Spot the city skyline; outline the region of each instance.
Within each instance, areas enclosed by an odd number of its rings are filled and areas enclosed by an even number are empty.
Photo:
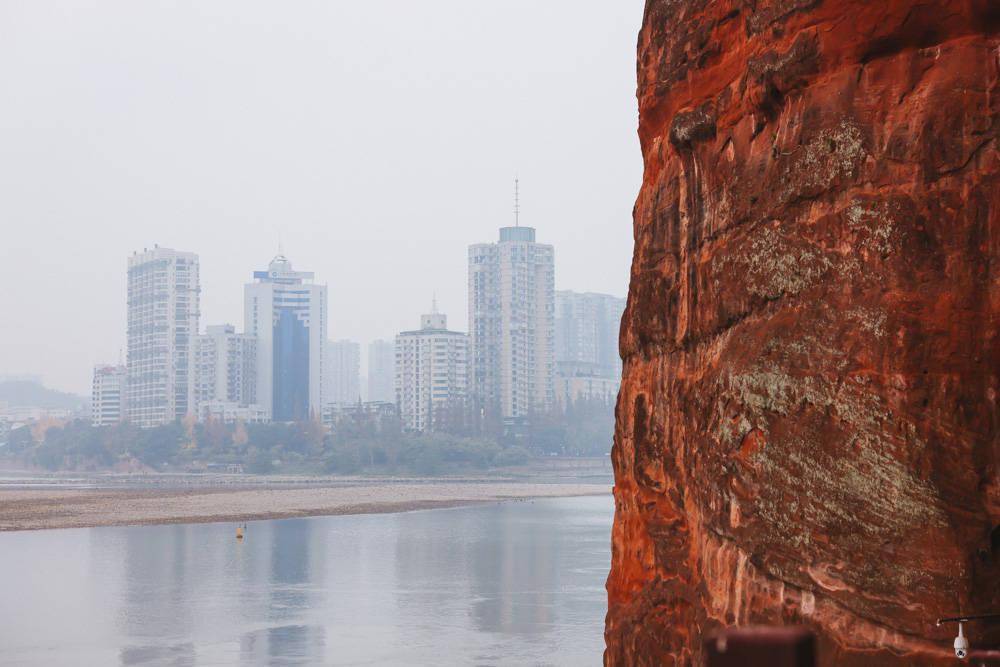
[[[329,337],[368,343],[410,327],[433,292],[442,311],[460,314],[467,309],[464,281],[466,247],[513,223],[513,177],[521,179],[521,224],[534,226],[561,251],[556,288],[625,295],[631,257],[631,208],[642,177],[635,126],[634,6],[515,2],[470,9],[461,2],[395,3],[391,12],[370,3],[307,3],[291,8],[224,1],[210,5],[92,7],[86,12],[70,11],[71,3],[28,3],[0,10],[15,37],[0,42],[0,76],[6,100],[0,107],[0,182],[5,183],[0,212],[6,234],[1,270],[7,283],[32,276],[33,288],[0,294],[0,310],[17,314],[19,326],[4,332],[0,349],[0,374],[41,374],[47,386],[87,394],[93,365],[114,361],[125,347],[122,257],[155,244],[197,252],[202,262],[202,321],[241,323],[240,291],[246,271],[275,255],[278,247],[329,284],[329,312],[351,314],[330,320]],[[400,47],[371,58],[371,34],[392,39]],[[565,37],[557,48],[550,37],[555,30]],[[173,40],[186,34],[184,49]]]
[[[93,422],[113,421],[112,414],[146,427],[159,426],[181,418],[284,422],[325,418],[328,409],[393,399],[407,429],[432,429],[432,412],[444,405],[464,413],[469,407],[486,419],[516,430],[528,425],[533,415],[581,397],[608,397],[617,390],[621,367],[618,357],[618,326],[626,301],[613,295],[554,290],[555,246],[537,242],[534,227],[519,226],[518,185],[515,179],[515,226],[500,227],[498,241],[468,245],[468,333],[447,330],[447,319],[432,297],[431,312],[421,315],[421,329],[399,331],[394,344],[378,339],[367,346],[368,385],[362,389],[361,346],[356,340],[328,338],[327,285],[315,282],[315,272],[295,270],[289,258],[278,253],[264,270],[251,271],[252,282],[244,284],[244,328],[240,333],[233,324],[200,324],[200,262],[197,253],[153,246],[128,257],[129,294],[127,302],[129,346],[126,377],[120,381],[109,367],[95,366],[92,381]],[[373,397],[370,390],[394,377],[393,396]],[[452,369],[440,376],[442,358],[462,366],[460,376]]]
[[[84,382],[77,382],[84,386],[80,388],[53,384],[45,373],[29,368],[21,370],[12,369],[4,373],[12,375],[30,375],[39,378],[46,386],[83,395],[89,394],[92,378],[89,372],[96,366],[113,365],[117,356],[99,357],[90,354],[88,358],[94,357],[87,369]],[[207,333],[205,325],[220,325],[235,322],[244,323],[244,318],[242,298],[236,297],[235,305],[239,310],[233,311],[234,304],[217,295],[209,301],[216,303],[216,309],[223,305],[227,313],[233,313],[225,318],[217,318],[206,314],[205,305],[201,306],[201,329],[198,334]],[[334,329],[341,322],[331,318],[328,323],[327,341],[342,340],[356,342],[367,350],[371,343],[388,339],[393,339],[400,330],[387,332],[383,335],[374,334],[370,339],[347,336],[335,336]],[[569,292],[592,293],[625,300],[624,292],[627,292],[627,283],[622,295],[594,290],[580,289],[574,285],[560,285],[559,272],[556,272],[556,292]],[[369,354],[361,354],[360,378],[366,377],[369,369]],[[404,319],[408,314],[411,318],[423,310],[414,302],[411,309],[403,314],[395,313],[395,319]],[[167,247],[163,244],[153,243],[146,248],[130,250],[131,254],[149,252],[159,247]],[[449,286],[446,282],[440,288],[436,287],[431,291],[436,301],[439,290],[445,294],[455,289],[449,290]],[[319,279],[318,284],[328,289],[328,299],[332,302],[334,290],[329,289],[329,281]],[[231,282],[237,291],[245,287],[245,281],[241,282],[240,277],[236,275]],[[468,311],[468,296],[466,293],[460,301],[462,313]],[[205,264],[201,251],[194,249],[187,251],[199,257],[201,264]],[[465,275],[458,278],[461,291],[466,291]],[[283,243],[279,241],[276,247],[277,257],[284,251]],[[462,251],[467,251],[469,245],[475,245],[475,242],[460,243]],[[467,273],[466,260],[463,256],[462,273]],[[126,345],[119,349],[119,355],[124,359]],[[202,286],[202,303],[204,304],[207,290]],[[468,334],[467,325],[459,328]],[[377,316],[385,317],[389,313],[378,313]],[[127,316],[126,309],[122,307],[123,317]],[[420,302],[420,295],[415,295],[416,302]],[[347,321],[355,319],[348,314]],[[206,269],[202,267],[201,271],[203,275]],[[330,306],[331,314],[334,309]]]
[[[360,354],[359,375],[358,380],[364,384],[369,372],[370,347],[372,343],[384,342],[395,338],[399,331],[393,332],[383,337],[377,337],[367,341],[346,337],[336,339],[330,330],[335,321],[328,317],[326,340],[327,344],[345,342],[357,343],[361,347],[365,348],[365,353]],[[244,298],[237,296],[236,300],[241,307],[241,311],[230,320],[221,320],[208,317],[204,314],[204,306],[200,307],[199,329],[194,335],[199,336],[209,334],[208,327],[233,326],[231,322],[238,322],[244,325],[237,333],[246,334],[246,318]],[[200,265],[204,264],[201,253],[196,250],[181,250],[166,248],[160,244],[153,244],[151,247],[133,250],[130,256],[138,256],[144,253],[150,253],[160,249],[172,252],[181,252],[198,258]],[[111,366],[115,365],[114,358],[98,359],[89,367],[86,377],[86,388],[77,392],[81,396],[89,394],[93,380],[92,373],[94,367],[103,366]],[[624,296],[620,297],[616,295],[592,291],[582,291],[569,287],[565,289],[557,289],[556,293],[570,294],[574,293],[591,294],[601,297],[625,300]],[[23,373],[13,372],[8,374],[15,375],[28,375],[38,378],[44,385],[59,389],[46,381],[45,375],[24,371]],[[322,280],[317,280],[316,285],[327,290],[329,300],[329,282]],[[414,302],[410,311],[405,314],[420,313],[422,309]],[[362,398],[368,399],[369,388],[365,386],[360,389]],[[275,257],[287,262],[281,252],[285,249],[279,245],[278,253]],[[463,289],[467,287],[467,276],[462,276],[459,280]],[[468,312],[468,296],[464,299],[465,305],[463,312]],[[237,286],[244,289],[250,285],[244,281]],[[458,329],[463,333],[467,333],[468,326]],[[204,300],[204,288],[201,287],[201,300]],[[470,246],[479,244],[470,243],[465,246],[466,252]],[[433,293],[435,303],[437,303],[436,289]],[[124,359],[125,354],[123,349],[119,355]],[[204,266],[199,266],[200,271],[204,273]],[[463,270],[467,273],[469,267],[465,266]],[[310,270],[309,275],[317,273]],[[525,225],[524,229],[531,229]],[[559,275],[556,271],[557,280]]]
[[[80,386],[55,384],[46,373],[30,367],[19,369],[3,369],[5,375],[24,375],[38,378],[45,386],[82,395],[89,395],[92,381],[91,372],[95,366],[114,365],[114,360],[120,356],[124,358],[127,340],[125,334],[121,335],[124,342],[115,354],[104,357],[84,352],[91,361],[87,367],[83,382],[75,382]],[[242,298],[235,298],[235,306],[239,310],[233,311],[234,303],[228,303],[227,299],[217,296],[210,301],[216,304],[216,309],[223,305],[228,314],[224,319],[205,314],[205,305],[201,306],[201,330],[197,333],[202,334],[206,333],[205,325],[220,325],[244,321]],[[393,339],[399,331],[388,331],[383,335],[373,334],[371,338],[358,338],[349,336],[335,337],[334,328],[341,322],[331,318],[328,324],[327,341],[342,340],[356,342],[367,350],[371,343]],[[559,273],[556,272],[556,292],[569,292],[592,293],[624,300],[627,292],[627,280],[622,295],[594,290],[581,289],[576,286],[563,284],[560,288]],[[422,309],[414,302],[410,309],[402,314],[396,313],[392,316],[397,320],[420,313]],[[361,354],[360,379],[366,378],[369,370],[368,362],[369,354]],[[163,244],[154,243],[140,250],[132,249],[130,253],[148,252],[159,247],[167,247]],[[435,300],[439,291],[447,293],[455,288],[445,283],[440,287],[432,290]],[[464,312],[468,310],[468,297],[466,293],[460,300],[461,308],[456,309]],[[317,283],[328,288],[328,298],[332,303],[334,290],[329,290],[329,281],[321,280]],[[237,291],[246,285],[237,276],[231,281]],[[461,291],[466,289],[465,276],[460,276],[458,281]],[[196,249],[188,251],[198,256],[201,263],[205,264],[202,253]],[[276,256],[280,256],[284,249],[283,244],[278,242]],[[463,257],[462,273],[467,272],[467,259]],[[469,245],[475,245],[471,242],[462,244],[462,250],[467,251]],[[202,303],[204,303],[206,289],[202,286]],[[390,313],[381,312],[376,317],[385,317]],[[122,307],[123,319],[127,314],[126,309]],[[416,302],[420,302],[420,295],[415,295]],[[348,316],[347,321],[352,321],[353,317]],[[367,394],[366,387],[361,393]],[[334,312],[331,304],[329,312]],[[202,268],[202,275],[206,271]]]

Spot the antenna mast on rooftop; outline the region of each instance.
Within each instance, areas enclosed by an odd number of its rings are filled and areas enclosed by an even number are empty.
[[[519,214],[520,210],[519,203],[519,180],[517,176],[515,178],[515,189],[514,196],[515,200],[514,204],[515,222],[515,227],[519,227]]]

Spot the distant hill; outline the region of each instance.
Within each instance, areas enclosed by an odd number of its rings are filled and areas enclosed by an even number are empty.
[[[21,380],[0,381],[0,403],[6,403],[12,407],[39,407],[44,408],[74,410],[84,407],[89,401],[88,397],[59,391],[47,388],[36,382]]]

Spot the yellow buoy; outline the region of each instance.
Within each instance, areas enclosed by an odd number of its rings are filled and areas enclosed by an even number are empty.
[[[236,531],[236,539],[240,540],[244,538],[244,530],[243,526],[237,526]]]

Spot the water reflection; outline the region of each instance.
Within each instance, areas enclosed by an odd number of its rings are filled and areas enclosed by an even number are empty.
[[[50,531],[0,534],[0,585],[7,594],[0,596],[0,664],[119,664],[123,665],[433,663],[444,660],[458,664],[599,664],[603,647],[604,581],[609,564],[610,497],[525,502],[405,514],[251,522],[245,541],[236,541],[231,523]]]
[[[147,665],[151,664],[164,665],[169,665],[173,667],[184,667],[197,665],[195,649],[191,642],[178,645],[168,646],[133,646],[122,648],[120,655],[120,664],[125,665]]]
[[[265,664],[270,665],[291,665],[322,664],[327,662],[325,655],[325,629],[320,626],[286,625],[246,633],[240,639],[240,663],[251,665]]]

